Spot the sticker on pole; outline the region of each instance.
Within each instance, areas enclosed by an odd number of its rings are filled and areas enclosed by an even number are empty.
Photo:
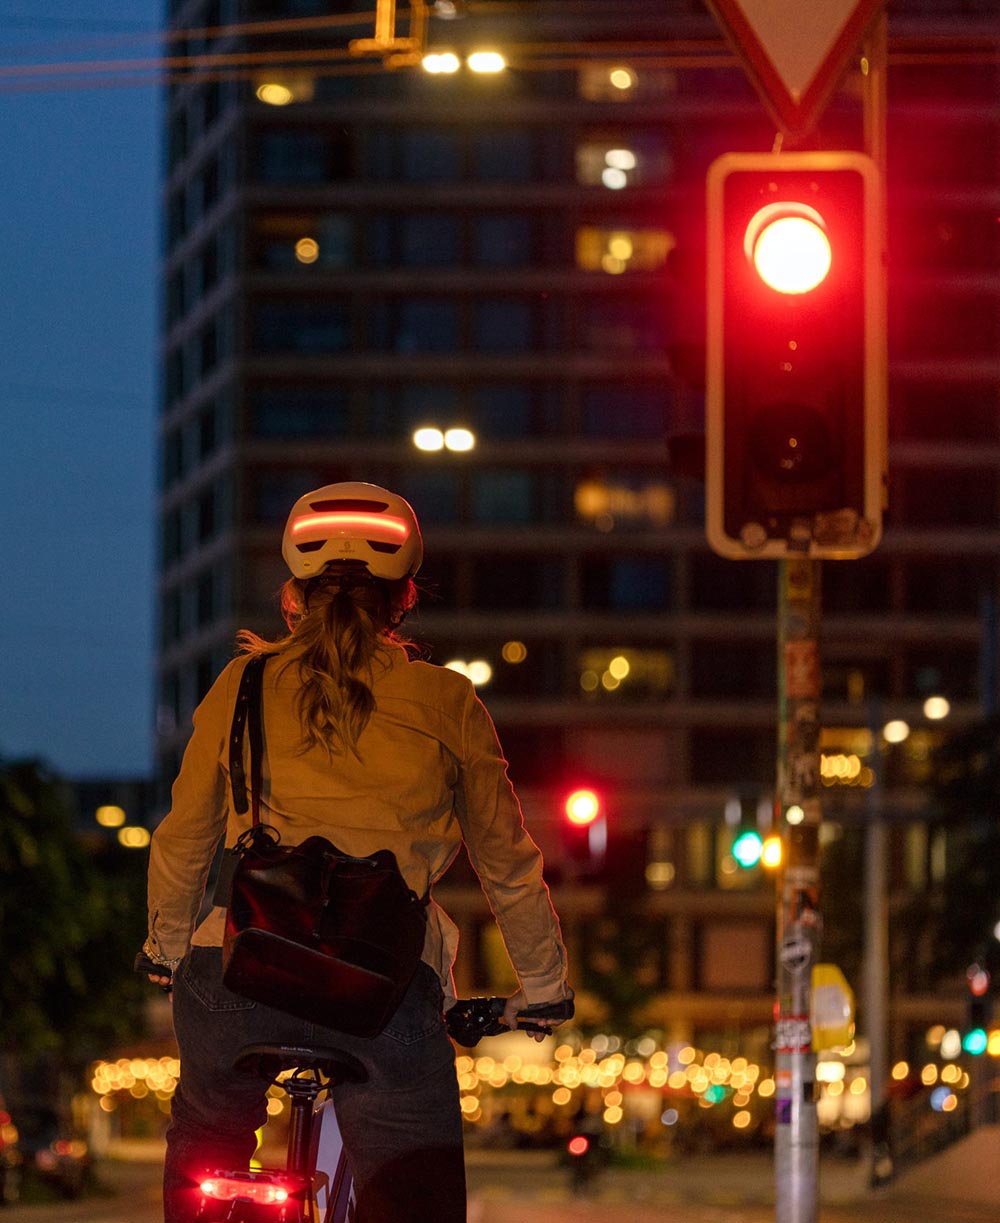
[[[812,1029],[809,1015],[787,1015],[779,1017],[776,1023],[775,1048],[776,1053],[807,1053],[812,1047]]]
[[[779,956],[782,966],[789,972],[795,974],[800,973],[808,964],[812,955],[812,945],[809,938],[801,934],[792,934],[784,939],[779,950]]]

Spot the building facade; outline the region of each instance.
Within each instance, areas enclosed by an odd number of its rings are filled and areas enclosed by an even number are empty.
[[[432,4],[426,49],[456,55],[459,71],[434,73],[347,55],[348,39],[372,36],[370,0],[173,0],[166,124],[158,758],[166,783],[177,768],[195,704],[230,656],[237,627],[277,630],[281,525],[303,490],[356,478],[396,488],[416,507],[428,545],[420,613],[408,627],[433,660],[467,668],[496,720],[532,832],[545,850],[580,981],[596,1019],[613,976],[630,975],[644,985],[644,1020],[680,1035],[744,1033],[766,1043],[773,989],[773,887],[760,870],[740,871],[730,852],[740,826],[771,821],[776,732],[776,565],[720,560],[705,544],[703,484],[671,463],[670,439],[703,431],[704,185],[708,164],[723,151],[771,149],[775,130],[700,2],[540,0],[525,5]],[[914,3],[891,5],[888,142],[890,330],[890,504],[884,541],[871,558],[824,565],[825,759],[829,853],[853,844],[874,801],[890,823],[892,894],[912,899],[947,870],[947,844],[923,810],[927,760],[943,724],[923,712],[927,697],[947,697],[950,724],[969,723],[995,706],[997,557],[1000,552],[1000,74],[991,4]],[[510,975],[474,879],[460,866],[442,886],[442,900],[467,929],[458,970],[463,988],[502,989]],[[610,836],[603,868],[592,876],[561,845],[564,796],[582,785],[600,794]],[[818,147],[863,148],[860,68],[851,70],[820,124]],[[901,1047],[947,1003],[918,997],[926,982],[907,980],[895,1038]],[[502,52],[507,70],[477,74],[465,65],[474,50]],[[639,947],[616,945],[623,920],[650,933]],[[889,743],[879,730],[885,720],[906,720],[910,737]]]

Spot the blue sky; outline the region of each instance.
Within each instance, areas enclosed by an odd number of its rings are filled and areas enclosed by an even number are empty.
[[[0,559],[6,578],[0,609],[4,678],[0,686],[0,758],[40,757],[66,776],[127,776],[148,773],[152,760],[155,449],[161,99],[155,84],[16,91],[0,76],[0,161],[3,185],[0,226]],[[161,0],[0,0],[0,65],[107,57],[109,48],[91,40],[159,27]]]

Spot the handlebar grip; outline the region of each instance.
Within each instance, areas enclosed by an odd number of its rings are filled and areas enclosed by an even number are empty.
[[[169,967],[157,964],[150,959],[143,950],[136,955],[133,965],[133,971],[142,975],[165,976],[170,978],[167,984],[158,986],[163,992],[169,994],[172,990],[172,971]]]
[[[536,1019],[551,1019],[561,1021],[565,1021],[574,1017],[575,1011],[574,999],[571,997],[552,1002],[532,1004],[517,1013],[519,1021],[522,1017],[527,1020]]]

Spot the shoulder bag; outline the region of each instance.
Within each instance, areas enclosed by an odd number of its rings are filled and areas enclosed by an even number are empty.
[[[244,726],[249,729],[251,826],[224,855],[214,902],[227,908],[223,953],[223,982],[234,993],[323,1026],[366,1038],[378,1034],[396,1010],[420,962],[424,942],[428,896],[420,898],[406,885],[392,851],[383,849],[367,857],[351,857],[322,836],[312,836],[296,846],[282,845],[279,831],[259,820],[263,755],[262,714],[262,681],[267,655],[253,657],[245,666],[236,702],[230,738],[230,780],[235,811],[245,813],[248,808],[243,752]]]

